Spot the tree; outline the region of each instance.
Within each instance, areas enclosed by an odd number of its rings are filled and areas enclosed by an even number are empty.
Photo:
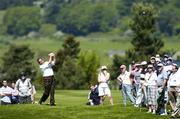
[[[57,53],[56,60],[57,58],[55,70],[57,71],[59,68],[60,67],[61,67],[67,56],[68,57],[69,57],[73,59],[77,59],[80,52],[80,47],[79,49],[80,43],[74,39],[74,36],[68,36],[65,40],[62,46],[63,46],[63,49],[60,49]]]
[[[100,2],[94,3],[90,1],[76,0],[68,0],[70,1],[64,0],[51,0],[53,1],[48,1],[47,5],[45,9],[45,18],[47,22],[56,24],[57,25],[57,29],[63,31],[63,32],[72,34],[77,35],[87,35],[88,33],[95,32],[104,32],[108,31],[112,28],[116,27],[118,19],[118,15],[117,10],[115,6],[112,2],[102,0],[98,1]]]
[[[3,19],[3,23],[6,27],[7,31],[7,33],[11,35],[20,36],[27,35],[29,32],[34,31],[38,31],[40,29],[41,25],[41,20],[40,9],[35,7],[14,7],[16,8],[11,8],[7,10]]]
[[[86,82],[85,78],[85,74],[81,68],[82,67],[78,66],[76,60],[71,58],[68,56],[67,56],[65,61],[63,62],[62,67],[61,66],[56,74],[57,84],[57,88],[62,89],[83,89],[85,88],[84,85]]]
[[[20,6],[32,6],[34,1],[36,0],[1,0],[0,5],[0,9],[6,9],[11,7]]]
[[[79,46],[80,44],[79,42],[75,40],[73,36],[68,36],[65,40],[63,44],[62,43],[63,49],[58,50],[56,57],[57,61],[55,67],[57,82],[57,87],[61,89],[82,89],[84,85],[85,81],[85,75],[82,69],[78,64],[77,61],[80,50]]]
[[[161,32],[168,35],[169,36],[171,36],[175,34],[174,31],[175,33],[175,27],[178,26],[178,22],[180,19],[175,11],[173,11],[165,10],[161,12],[159,18],[158,17],[158,22],[159,28]]]
[[[6,79],[4,80],[15,81],[19,78],[19,74],[22,72],[25,72],[31,79],[36,73],[36,72],[32,62],[33,56],[34,58],[34,53],[30,50],[28,46],[24,45],[21,46],[13,45],[11,46],[10,47],[8,51],[7,51],[2,59],[3,59],[3,63],[1,72],[2,74],[1,80]]]
[[[62,8],[66,0],[48,0],[45,7],[45,11],[46,11],[44,16],[46,21],[49,23],[55,23],[56,16],[61,9],[61,6]]]
[[[150,4],[146,4],[138,3],[140,4],[135,4],[133,7],[133,20],[131,26],[132,31],[133,29],[134,34],[133,38],[131,42],[133,46],[133,48],[127,51],[127,57],[133,60],[144,60],[157,53],[158,53],[163,46],[164,44],[160,38],[160,36],[156,31],[157,27],[156,27],[158,12],[156,8],[152,5]]]
[[[100,65],[100,61],[99,57],[95,54],[96,53],[91,51],[87,51],[83,53],[82,53],[79,58],[78,61],[79,59],[78,63],[81,68],[82,66],[83,71],[84,71],[86,76],[85,79],[85,85],[84,83],[85,87],[91,86],[89,85],[92,84],[94,85],[97,84],[97,69],[98,69]]]
[[[80,51],[80,47],[79,49],[80,44],[79,42],[75,40],[73,36],[70,36],[66,38],[62,46],[63,46],[63,49],[60,49],[57,53],[56,57],[57,61],[55,68],[57,81],[57,87],[61,89],[86,89],[88,88],[90,84],[96,84],[97,82],[97,70],[100,64],[100,61],[98,56],[93,52],[85,52],[80,55],[79,56]]]

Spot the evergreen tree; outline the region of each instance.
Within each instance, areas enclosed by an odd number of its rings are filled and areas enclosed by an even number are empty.
[[[140,4],[135,4],[133,7],[133,21],[131,25],[131,29],[133,30],[134,34],[134,36],[131,42],[133,46],[133,49],[127,51],[127,57],[133,60],[144,60],[157,53],[158,53],[163,46],[164,45],[160,37],[157,33],[156,28],[157,30],[156,24],[158,15],[158,11],[157,10],[153,5],[149,4],[145,4],[139,3]]]
[[[98,78],[97,73],[97,69],[99,68],[100,64],[100,60],[98,56],[97,56],[95,52],[92,52],[88,51],[83,53],[82,53],[79,58],[78,61],[79,59],[79,66],[82,67],[82,68],[86,75],[85,82],[85,87],[87,87],[91,85],[92,83],[93,85],[97,84],[97,76]]]
[[[67,37],[67,38],[63,44],[64,45],[62,45],[64,49],[64,53],[67,57],[68,56],[72,58],[76,58],[74,59],[78,58],[78,55],[80,51],[79,45],[80,47],[80,43],[74,39],[74,36],[71,36]]]
[[[75,37],[73,36],[68,36],[65,40],[62,46],[63,46],[63,49],[61,49],[57,52],[56,59],[57,59],[56,64],[55,71],[57,71],[59,67],[61,67],[63,63],[66,59],[66,57],[71,57],[69,58],[77,59],[80,51],[79,45],[81,44],[73,38]]]
[[[6,79],[4,80],[15,81],[19,78],[19,75],[21,72],[25,72],[26,76],[27,75],[31,78],[36,74],[35,69],[33,65],[32,60],[34,56],[34,53],[30,50],[28,46],[24,45],[20,46],[12,45],[9,49],[5,54],[3,58],[3,63],[1,72],[2,74],[1,80]]]
[[[63,47],[63,49],[61,49],[57,52],[56,59],[55,71],[57,72],[56,74],[57,84],[57,88],[62,89],[82,89],[84,86],[86,80],[85,79],[85,74],[81,67],[78,65],[77,61],[80,50],[79,46],[80,44],[79,42],[75,40],[73,36],[68,36],[70,37],[67,37],[62,45]]]
[[[77,64],[76,60],[71,58],[68,56],[67,56],[65,61],[64,61],[62,65],[59,69],[56,75],[57,83],[57,88],[62,89],[83,89],[85,88],[84,85],[86,82],[85,78],[85,74],[81,67]]]

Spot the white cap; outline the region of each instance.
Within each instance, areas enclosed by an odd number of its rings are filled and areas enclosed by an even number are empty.
[[[147,61],[143,61],[142,60],[141,65],[147,65]]]

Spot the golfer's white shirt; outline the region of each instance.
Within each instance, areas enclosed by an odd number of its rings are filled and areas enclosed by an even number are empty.
[[[40,68],[43,74],[43,77],[53,76],[54,74],[52,67],[55,63],[53,61],[52,63],[44,62],[41,66],[40,64]]]
[[[3,94],[12,94],[13,89],[7,86],[5,88],[4,86],[0,88],[0,92],[1,96]],[[10,97],[6,96],[5,96],[0,99],[0,100],[7,103],[11,103]]]

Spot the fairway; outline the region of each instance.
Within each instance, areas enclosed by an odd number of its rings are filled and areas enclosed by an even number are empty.
[[[57,106],[49,107],[51,106],[47,105],[48,101],[46,101],[46,103],[42,105],[35,104],[23,105],[18,105],[0,106],[0,119],[156,119],[154,118],[162,119],[166,119],[170,117],[168,116],[159,116],[151,114],[146,113],[147,109],[143,108],[142,109],[133,107],[130,103],[126,108],[122,104],[122,100],[121,95],[120,95],[118,90],[113,90],[112,93],[114,100],[114,104],[116,105],[112,106],[110,105],[107,98],[106,97],[105,103],[104,105],[98,106],[94,106],[92,107],[84,105],[87,101],[87,97],[88,91],[86,90],[59,90],[57,91],[56,92],[56,102]],[[36,100],[38,101],[39,97],[40,97],[42,92],[38,92]]]

